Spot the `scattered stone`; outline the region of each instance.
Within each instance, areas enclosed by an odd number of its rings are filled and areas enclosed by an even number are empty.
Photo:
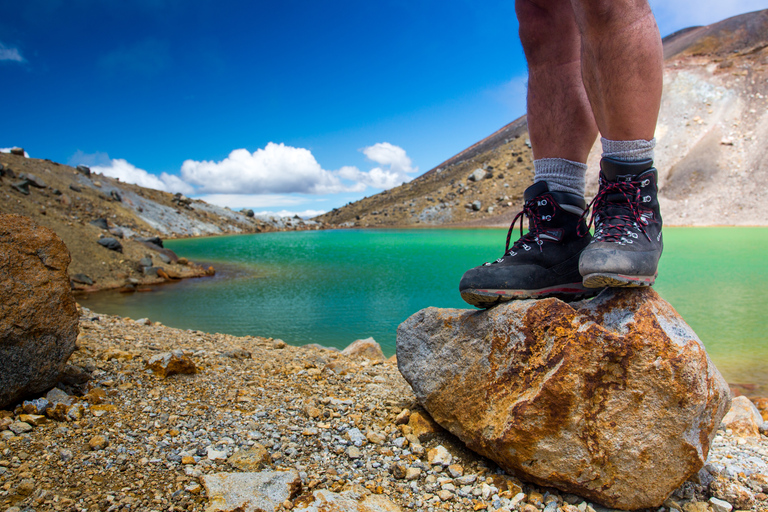
[[[385,359],[383,352],[379,344],[371,337],[357,340],[345,348],[342,352],[343,355],[354,358],[358,357],[368,359],[372,361],[384,361]]]
[[[442,428],[429,416],[423,413],[417,411],[411,413],[408,423],[412,433],[422,442],[426,442],[435,436],[434,435],[442,431]]]
[[[78,165],[76,168],[77,171],[84,175],[89,177],[91,175],[91,171],[90,168],[84,165]]]
[[[47,422],[47,418],[45,416],[37,414],[20,414],[19,417],[19,421],[31,425],[35,427],[39,426]]]
[[[18,176],[22,179],[24,179],[29,183],[27,184],[36,188],[43,189],[47,188],[47,186],[43,180],[34,175],[26,173],[23,173]]]
[[[110,250],[122,253],[123,249],[122,245],[119,241],[114,238],[110,237],[105,237],[98,240],[98,244]]]
[[[452,464],[447,467],[449,473],[452,478],[457,478],[462,477],[464,473],[464,468],[460,465],[456,464]]]
[[[0,215],[0,277],[2,296],[0,303],[0,358],[3,362],[3,369],[0,373],[0,407],[13,403],[26,395],[42,392],[56,384],[58,378],[75,347],[78,331],[78,313],[67,272],[70,257],[66,247],[59,237],[50,229],[37,225],[29,219],[18,215]]]
[[[473,172],[467,177],[468,181],[477,182],[481,181],[482,180],[486,177],[488,173],[484,170],[480,168],[473,170]]]
[[[209,474],[201,477],[208,496],[209,505],[205,512],[225,511],[230,512],[238,511],[243,512],[273,512],[281,509],[282,503],[295,497],[301,492],[301,479],[298,473],[293,471],[266,471],[255,473],[223,473]]]
[[[346,455],[351,459],[359,459],[362,455],[362,451],[361,453],[360,449],[355,446],[349,446],[345,451]]]
[[[471,209],[474,211],[480,211],[482,208],[482,203],[480,200],[476,200],[471,203]]]
[[[9,427],[9,429],[16,434],[20,434],[29,432],[33,430],[33,427],[28,423],[21,421],[17,421],[12,423]]]
[[[198,371],[193,360],[186,355],[180,350],[173,350],[173,351],[156,355],[150,358],[146,366],[153,371],[155,375],[163,379],[174,374],[194,374]]]
[[[91,450],[96,451],[105,449],[108,445],[108,440],[104,436],[100,435],[96,435],[91,438],[88,443]]]
[[[413,480],[418,480],[422,473],[422,472],[421,468],[415,467],[409,467],[408,469],[407,467],[405,478],[410,481]]]
[[[266,448],[260,444],[257,443],[247,449],[241,450],[229,457],[228,462],[235,467],[243,471],[250,472],[257,471],[271,464],[272,460],[270,455]]]
[[[160,248],[163,248],[163,242],[161,238],[156,236],[154,237],[138,237],[137,236],[136,241],[144,243],[147,243],[156,246]]]
[[[401,508],[382,495],[373,494],[363,497],[353,491],[348,491],[337,493],[327,490],[318,490],[309,495],[304,495],[295,501],[293,512],[401,512]]]
[[[11,188],[25,195],[29,195],[30,194],[29,187],[29,181],[25,180],[22,180],[11,184]]]
[[[396,417],[395,420],[395,424],[399,425],[408,424],[411,414],[410,410],[406,408],[407,409],[403,409]]]
[[[243,209],[242,208],[241,213],[250,218],[255,216],[253,215],[255,215],[253,210],[251,209]]]
[[[110,198],[117,202],[122,202],[122,199],[118,192],[114,190],[110,191]]]
[[[23,402],[22,408],[26,414],[35,415],[43,415],[50,405],[49,401],[45,398],[39,398],[32,400]],[[21,421],[27,421],[22,419]]]
[[[577,494],[615,508],[630,509],[661,506],[667,496],[703,466],[716,429],[729,406],[730,392],[727,384],[709,359],[701,342],[670,305],[652,289],[608,289],[590,301],[568,305],[557,299],[515,301],[483,311],[427,309],[414,314],[398,328],[397,347],[399,369],[431,416],[466,443],[468,447],[530,481]]]
[[[89,286],[94,284],[94,282],[90,277],[85,274],[81,273],[77,273],[79,274],[74,274],[71,278],[71,280],[77,283],[82,284],[89,285]]]
[[[108,230],[109,228],[108,222],[107,219],[103,218],[99,218],[92,220],[88,223],[104,230]]]
[[[760,439],[760,435],[759,428],[763,422],[762,416],[757,408],[747,397],[740,396],[733,398],[731,407],[725,416],[722,421],[725,426],[733,431],[734,434],[740,437]]]
[[[72,191],[80,193],[81,191],[82,193],[82,189],[81,187],[77,185],[72,184],[68,186]]]
[[[10,154],[15,155],[21,156],[25,156],[25,150],[22,148],[18,147],[14,147],[10,149]]]
[[[122,229],[118,227],[112,227],[108,229],[108,230],[110,234],[117,238],[122,239],[124,238],[124,233]]]
[[[709,502],[714,512],[732,512],[733,506],[729,503],[723,500],[719,499],[715,497],[711,497]]]
[[[755,504],[755,497],[753,492],[748,488],[737,481],[733,480],[728,480],[722,477],[716,479],[710,486],[709,490],[714,497],[727,502],[737,509],[752,510]]]
[[[171,259],[167,255],[162,253],[158,253],[158,257],[162,262],[166,264],[170,264],[171,263]]]
[[[429,464],[434,465],[441,465],[446,467],[450,465],[452,461],[452,456],[444,446],[438,444],[438,446],[428,451],[427,454]]]

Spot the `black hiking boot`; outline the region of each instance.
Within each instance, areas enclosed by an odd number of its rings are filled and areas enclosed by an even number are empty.
[[[524,208],[513,220],[507,236],[505,252],[501,258],[466,271],[460,282],[459,289],[464,301],[482,309],[510,300],[554,296],[569,300],[596,295],[600,290],[585,288],[578,268],[579,256],[592,239],[583,218],[587,202],[580,196],[563,192],[550,192],[547,183],[542,181],[530,186],[524,193]],[[510,238],[519,218],[521,237],[510,247]],[[529,232],[523,235],[523,215],[529,219]]]
[[[592,213],[590,225],[594,222],[595,232],[591,242],[581,255],[579,267],[585,287],[640,287],[653,285],[657,274],[657,268],[663,247],[661,230],[662,223],[657,196],[657,172],[651,159],[635,162],[626,162],[604,157],[601,161],[600,185],[598,193],[591,203]]]

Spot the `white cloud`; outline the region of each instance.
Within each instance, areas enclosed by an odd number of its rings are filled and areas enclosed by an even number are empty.
[[[10,47],[0,42],[0,61],[26,62],[25,60],[21,55],[18,49],[14,47]]]
[[[195,197],[208,203],[237,210],[244,208],[249,208],[253,209],[275,207],[283,207],[287,205],[298,205],[303,204],[309,201],[306,197],[293,195],[273,194],[203,194]]]
[[[15,149],[16,148],[9,147],[7,148],[0,148],[0,152],[5,153],[10,153],[11,151],[11,149]],[[29,158],[29,154],[25,151],[24,152],[24,156],[27,158]]]
[[[656,17],[662,37],[684,28],[700,25],[708,25],[744,13],[765,9],[766,5],[765,0],[677,0],[673,1],[665,0],[650,0],[651,7]]]
[[[269,142],[267,146],[252,153],[245,149],[235,149],[221,162],[187,160],[182,164],[181,175],[185,181],[200,187],[201,192],[228,194],[281,194],[292,193],[325,194],[352,191],[362,191],[365,187],[358,184],[350,186],[344,185],[335,173],[323,169],[309,150]]]
[[[123,159],[112,159],[110,165],[106,166],[95,166],[91,167],[91,171],[115,178],[119,178],[123,182],[135,184],[144,187],[173,193],[180,192],[184,194],[193,194],[194,188],[175,175],[163,173],[158,176],[136,167]]]
[[[390,189],[414,178],[408,174],[417,172],[419,168],[413,168],[411,159],[407,155],[404,149],[386,142],[373,144],[360,150],[371,160],[388,168],[376,167],[367,172],[363,172],[355,167],[342,167],[337,173],[341,178],[379,189]]]

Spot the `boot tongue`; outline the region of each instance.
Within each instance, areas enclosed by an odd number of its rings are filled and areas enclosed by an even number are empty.
[[[601,171],[605,178],[610,182],[615,182],[623,178],[636,176],[653,167],[653,160],[647,159],[634,162],[629,162],[617,160],[609,157],[603,157],[600,164]]]
[[[539,181],[530,186],[525,190],[524,195],[524,201],[528,201],[532,199],[549,191],[548,184],[544,181]]]

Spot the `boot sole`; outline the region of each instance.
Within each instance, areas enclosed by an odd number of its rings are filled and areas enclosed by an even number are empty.
[[[538,299],[550,297],[555,297],[567,302],[591,297],[596,295],[602,290],[595,288],[589,288],[582,285],[582,283],[573,283],[533,290],[484,289],[466,289],[461,292],[461,296],[464,301],[479,308],[489,308],[498,304],[512,300],[531,299]]]
[[[655,281],[656,275],[646,276],[633,276],[614,273],[592,273],[583,277],[583,286],[593,289],[608,287],[648,287],[653,285]]]

